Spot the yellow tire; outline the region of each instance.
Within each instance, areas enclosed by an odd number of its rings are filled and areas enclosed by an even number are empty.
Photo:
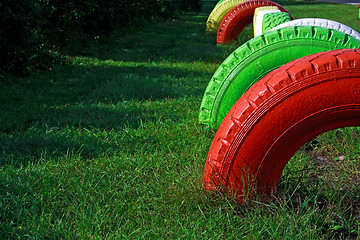
[[[245,0],[225,0],[223,1],[217,5],[215,7],[210,14],[207,20],[206,28],[206,32],[212,34],[216,34],[218,30],[218,28],[222,20],[227,13],[234,7],[241,3],[247,1]]]

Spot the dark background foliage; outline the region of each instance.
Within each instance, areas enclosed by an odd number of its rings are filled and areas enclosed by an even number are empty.
[[[176,13],[183,11],[196,11],[200,10],[200,0],[105,0],[90,0],[88,1],[78,0],[2,0],[0,5],[0,77],[6,73],[10,73],[14,75],[23,75],[27,73],[32,69],[46,68],[56,60],[56,53],[63,51],[69,44],[77,41],[81,41],[98,36],[107,36],[116,31],[126,31],[130,25],[136,25],[136,22],[147,21],[156,21],[175,17]]]

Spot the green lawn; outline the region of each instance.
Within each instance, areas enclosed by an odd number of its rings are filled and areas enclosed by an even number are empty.
[[[32,73],[30,77],[0,81],[0,239],[230,239],[297,239],[360,238],[360,129],[354,128],[338,129],[322,135],[299,150],[284,170],[276,196],[269,202],[252,201],[240,206],[225,196],[204,192],[201,183],[203,169],[208,150],[215,133],[198,124],[198,115],[202,96],[211,77],[221,63],[234,49],[252,36],[251,28],[246,29],[237,44],[225,47],[216,46],[215,36],[206,36],[205,31],[206,19],[215,3],[204,2],[202,13],[190,13],[170,21],[144,25],[127,33],[118,33],[107,39],[98,39],[73,48],[67,58],[69,63],[56,66],[50,70]],[[358,9],[353,6],[298,1],[282,3],[296,18],[311,17],[326,18],[341,22],[360,32]]]

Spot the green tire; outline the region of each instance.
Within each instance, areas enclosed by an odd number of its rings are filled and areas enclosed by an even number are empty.
[[[264,15],[262,25],[262,33],[264,33],[281,24],[287,22],[291,21],[289,14],[285,12],[275,12],[273,13],[268,13]]]
[[[215,6],[215,7],[220,4],[220,3],[224,1],[225,0],[219,0]]]
[[[316,53],[326,51],[337,49],[347,49],[360,48],[360,41],[349,35],[339,31],[322,27],[310,26],[296,26],[283,28],[267,32],[248,41],[234,51],[219,67],[211,79],[207,87],[201,103],[199,118],[200,123],[208,126],[214,129],[218,128],[223,119],[234,104],[252,85],[268,73],[273,70],[293,60]]]
[[[261,25],[259,30],[261,31],[262,29],[262,22],[263,16],[261,16],[261,23],[259,24],[260,23],[256,20],[260,17],[260,13],[281,12],[277,6],[266,6],[264,7],[259,7],[255,9],[253,20],[253,27],[254,37],[258,36],[256,35],[262,35],[260,34],[256,34],[258,26],[259,25]]]

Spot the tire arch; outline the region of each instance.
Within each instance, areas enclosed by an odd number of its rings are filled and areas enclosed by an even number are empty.
[[[360,125],[360,49],[354,50],[336,50],[314,54],[288,63],[270,73],[250,88],[236,103],[222,122],[211,145],[204,169],[203,184],[207,190],[217,190],[225,188],[230,195],[235,195],[238,200],[242,201],[244,196],[250,195],[255,191],[260,194],[267,194],[273,191],[286,164],[298,148],[317,135],[335,128]]]
[[[268,31],[281,24],[292,21],[291,20],[290,17],[287,13],[283,12],[279,12],[281,13],[271,13],[264,15],[263,20],[261,26],[261,34],[262,34]]]
[[[360,33],[359,33],[350,27],[344,24],[331,20],[327,19],[315,18],[305,18],[301,19],[297,19],[292,21],[288,21],[274,27],[268,30],[275,30],[280,29],[285,27],[300,26],[316,26],[323,27],[340,31],[360,40]]]
[[[267,7],[262,7],[256,8],[254,13],[253,20],[253,27],[254,37],[261,35],[262,31],[262,25],[263,19],[266,14],[271,13],[281,12],[278,8],[278,7],[273,6],[269,6]],[[258,33],[260,28],[260,34],[257,34],[257,31]]]
[[[218,127],[225,116],[234,104],[248,88],[268,73],[273,70],[289,62],[299,58],[319,52],[337,49],[343,49],[360,48],[360,41],[342,32],[321,27],[301,26],[283,28],[268,32],[252,39],[235,50],[219,67],[209,82],[204,94],[200,108],[199,118],[199,122],[214,129]]]
[[[217,30],[217,43],[221,44],[225,44],[232,40],[236,40],[239,36],[242,30],[248,25],[252,23],[254,14],[256,8],[269,6],[273,6],[278,7],[281,12],[287,12],[290,16],[292,20],[293,18],[289,12],[283,7],[279,4],[271,1],[263,0],[248,0],[233,7],[223,18]]]
[[[241,3],[247,1],[245,0],[223,0],[223,1],[216,5],[215,7],[209,15],[206,25],[206,32],[210,34],[216,34],[218,30],[218,28],[221,22],[224,17],[232,8]]]

